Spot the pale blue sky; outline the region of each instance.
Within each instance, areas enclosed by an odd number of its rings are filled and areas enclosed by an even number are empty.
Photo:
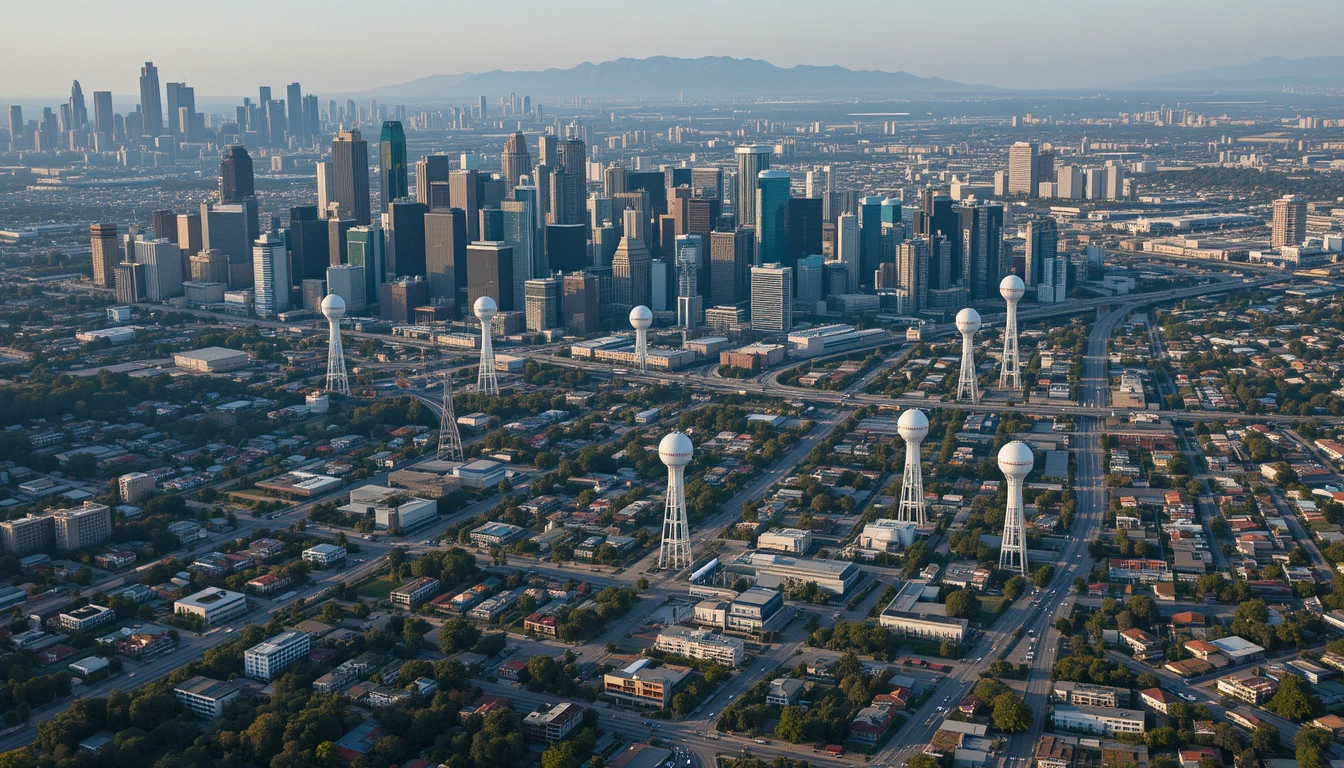
[[[8,32],[0,49],[0,95],[62,94],[77,77],[86,92],[110,89],[119,95],[136,92],[139,64],[152,57],[163,81],[186,79],[200,98],[253,94],[260,83],[279,88],[295,79],[316,94],[357,91],[439,73],[560,67],[621,57],[722,55],[765,59],[778,65],[812,64],[890,70],[1007,87],[1050,88],[1114,84],[1181,70],[1248,63],[1273,54],[1295,58],[1338,54],[1344,7],[1340,0],[855,0],[546,0],[386,0],[376,3],[345,0],[118,0],[65,0],[55,3],[6,1],[3,15]]]

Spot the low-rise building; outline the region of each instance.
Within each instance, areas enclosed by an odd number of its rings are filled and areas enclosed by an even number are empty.
[[[471,531],[470,536],[472,543],[479,547],[503,547],[526,538],[530,535],[529,529],[501,522],[488,522]]]
[[[174,696],[184,709],[198,716],[216,720],[228,705],[238,699],[240,692],[239,686],[232,682],[225,682],[201,676],[195,676],[182,682],[174,688]]]
[[[563,740],[581,725],[584,708],[575,703],[563,702],[555,705],[544,711],[534,711],[525,716],[522,723],[524,735],[532,741],[553,744]]]
[[[209,588],[177,600],[174,605],[174,612],[180,614],[189,614],[201,616],[207,626],[213,626],[236,617],[246,612],[247,608],[246,595],[218,588]]]
[[[757,537],[757,549],[782,552],[787,554],[800,555],[806,553],[812,542],[812,534],[808,531],[791,528],[768,530]]]
[[[1144,705],[1155,712],[1162,714],[1167,714],[1169,705],[1178,701],[1175,697],[1159,688],[1152,688],[1140,691],[1140,697]]]
[[[394,605],[414,611],[421,604],[437,595],[441,585],[439,579],[428,577],[424,577],[411,581],[392,591],[388,597]]]
[[[1162,640],[1138,628],[1131,628],[1120,632],[1121,641],[1132,650],[1134,658],[1142,660],[1147,660],[1159,658],[1163,655],[1165,644]]]
[[[733,668],[738,667],[742,662],[745,646],[742,640],[706,631],[677,626],[672,626],[665,629],[657,636],[654,646],[657,650],[686,658],[707,660]]]
[[[1118,734],[1143,734],[1145,730],[1145,716],[1142,711],[1117,708],[1083,707],[1065,704],[1056,704],[1053,711],[1053,723],[1057,729],[1079,731],[1107,736],[1114,736]]]
[[[767,705],[782,706],[791,706],[797,703],[804,687],[804,682],[794,678],[777,678],[771,681],[766,700]]]
[[[1053,685],[1053,695],[1056,700],[1078,706],[1114,708],[1129,706],[1131,698],[1129,689],[1067,681],[1056,681]]]
[[[454,476],[458,478],[463,487],[478,489],[495,487],[506,479],[507,475],[505,466],[500,462],[483,459],[477,459],[452,469]]]
[[[728,571],[748,576],[755,579],[762,586],[775,587],[790,581],[805,583],[815,582],[820,590],[829,594],[844,596],[859,579],[862,571],[852,563],[823,559],[808,560],[780,555],[747,551],[728,563]]]
[[[648,666],[648,660],[642,660],[619,670],[604,674],[603,683],[604,695],[618,702],[641,708],[667,709],[674,694],[689,676],[689,668],[666,665],[656,668]]]
[[[291,665],[307,657],[310,650],[310,638],[307,633],[295,630],[288,630],[244,651],[245,675],[251,678],[263,681],[270,681]]]
[[[345,561],[347,555],[345,548],[337,545],[322,543],[303,550],[302,555],[303,561],[322,568],[327,568]]]
[[[1230,675],[1217,679],[1216,688],[1220,694],[1254,705],[1258,705],[1266,701],[1276,692],[1278,685],[1275,680],[1251,672]]]
[[[62,629],[69,632],[84,632],[115,621],[115,612],[106,607],[90,604],[79,608],[60,613],[57,618],[56,623]]]

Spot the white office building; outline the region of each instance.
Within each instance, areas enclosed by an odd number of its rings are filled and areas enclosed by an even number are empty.
[[[773,263],[751,268],[751,322],[753,331],[774,334],[786,334],[792,329],[793,309],[793,268]]]
[[[654,647],[658,650],[686,658],[707,660],[730,667],[735,668],[741,664],[744,654],[744,642],[739,639],[718,634],[705,630],[700,630],[677,626],[671,626],[662,631],[656,639]]]
[[[209,627],[236,617],[246,612],[247,603],[245,594],[217,588],[209,588],[177,600],[174,605],[174,612],[180,614],[186,613],[201,616]]]
[[[810,531],[789,528],[770,530],[760,534],[757,540],[757,549],[781,552],[788,554],[800,555],[806,552],[811,546],[812,538]]]
[[[288,311],[290,304],[290,284],[288,252],[283,241],[273,233],[264,233],[253,244],[254,312],[261,317],[273,317],[279,313]]]
[[[245,674],[251,678],[263,681],[270,681],[291,665],[307,657],[310,649],[310,639],[307,633],[295,630],[289,630],[271,638],[245,651]]]

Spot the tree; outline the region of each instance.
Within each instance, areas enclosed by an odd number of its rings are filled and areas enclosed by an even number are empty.
[[[1016,733],[1026,731],[1031,725],[1033,718],[1033,714],[1030,708],[1024,700],[1011,692],[1005,692],[996,697],[993,701],[993,722],[998,729],[1006,733]]]
[[[1329,765],[1328,752],[1331,746],[1332,738],[1330,732],[1320,728],[1305,726],[1298,730],[1295,739],[1295,756],[1298,762],[1299,768],[1325,768]]]
[[[440,652],[447,654],[472,648],[480,640],[481,632],[474,625],[463,619],[452,619],[444,623],[440,631]]]
[[[1301,722],[1322,713],[1323,707],[1318,697],[1307,688],[1302,678],[1296,675],[1286,674],[1280,681],[1278,689],[1266,704],[1268,710],[1295,722]]]
[[[921,753],[919,753],[909,758],[906,764],[909,768],[941,768],[940,763],[934,757]]]
[[[975,617],[979,610],[979,602],[975,588],[964,588],[948,593],[945,603],[947,616],[954,618],[965,618],[970,619]]]
[[[1275,757],[1278,752],[1281,742],[1277,728],[1265,722],[1260,722],[1252,732],[1251,747],[1260,758],[1265,759]]]

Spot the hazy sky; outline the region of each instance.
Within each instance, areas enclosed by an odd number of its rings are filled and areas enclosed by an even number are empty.
[[[151,58],[159,65],[161,82],[184,80],[195,88],[198,100],[255,93],[258,85],[282,86],[296,80],[316,94],[358,91],[440,73],[560,67],[621,57],[721,55],[764,59],[778,65],[812,64],[888,70],[1008,87],[1049,88],[1114,84],[1181,70],[1248,63],[1273,54],[1296,58],[1337,54],[1344,12],[1341,0],[1035,0],[657,0],[383,0],[375,3],[344,0],[234,0],[224,3],[195,0],[64,0],[56,3],[6,1],[3,16],[8,32],[0,49],[0,96],[62,94],[78,78],[84,90],[135,94],[140,63]]]

